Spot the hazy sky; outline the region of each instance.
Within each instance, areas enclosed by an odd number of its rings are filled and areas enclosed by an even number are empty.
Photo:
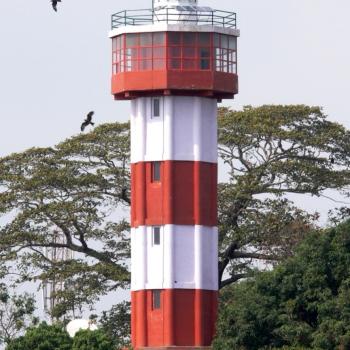
[[[110,28],[110,14],[121,10],[151,7],[151,2],[142,0],[125,1],[107,0],[62,0],[57,14],[52,11],[49,0],[0,0],[0,156],[35,146],[50,146],[78,132],[82,119],[89,110],[95,110],[97,123],[127,120],[129,112],[129,102],[115,102],[110,94],[111,48],[108,32]],[[350,0],[206,0],[199,3],[223,10],[236,11],[238,15],[238,25],[242,32],[239,41],[239,68],[240,92],[234,101],[225,102],[236,109],[244,105],[279,104],[298,104],[321,105],[331,119],[350,127],[349,108],[350,59],[349,30]],[[323,200],[306,200],[298,198],[299,204],[303,201],[306,208],[318,209],[325,213],[334,203]]]
[[[115,102],[110,94],[110,42],[108,38],[111,14],[126,8],[146,8],[151,6],[151,1],[135,0],[127,2],[112,0],[65,0],[60,4],[58,14],[52,11],[48,0],[1,0],[0,8],[0,156],[34,146],[49,146],[78,132],[81,121],[89,109],[95,109],[98,123],[127,119],[129,111],[129,102]],[[350,76],[349,18],[350,10],[350,1],[345,0],[227,0],[202,0],[200,4],[237,12],[241,37],[239,41],[239,68],[240,92],[236,99],[227,103],[236,108],[246,104],[256,105],[274,103],[288,104],[301,103],[323,106],[331,118],[350,127],[348,100]]]

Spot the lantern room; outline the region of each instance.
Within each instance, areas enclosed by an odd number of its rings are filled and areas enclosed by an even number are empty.
[[[112,92],[116,99],[131,99],[144,96],[185,94],[206,97],[231,98],[238,93],[237,60],[237,38],[240,32],[236,29],[235,14],[206,8],[200,12],[196,6],[196,12],[184,10],[180,11],[177,7],[186,8],[191,6],[177,6],[176,8],[153,10],[151,17],[132,11],[126,11],[113,15],[111,36],[113,45],[112,70]]]

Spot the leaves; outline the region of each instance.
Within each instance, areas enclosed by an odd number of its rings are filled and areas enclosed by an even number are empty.
[[[26,293],[22,295],[10,294],[6,287],[2,284],[0,294],[0,343],[8,343],[12,339],[23,331],[27,327],[32,324],[35,324],[37,320],[34,316],[35,306],[35,301],[33,296]]]
[[[103,312],[100,322],[102,329],[108,336],[113,342],[115,349],[124,349],[130,345],[131,323],[130,302],[124,302],[123,302],[113,306],[108,312]]]
[[[295,245],[314,227],[318,217],[317,213],[306,213],[284,197],[290,193],[315,196],[323,196],[325,189],[333,189],[345,194],[349,190],[350,178],[350,132],[339,124],[328,121],[320,108],[300,105],[292,106],[269,105],[255,108],[248,106],[241,111],[235,111],[225,108],[221,109],[219,115],[219,156],[223,159],[230,181],[219,185],[219,223],[220,261],[219,272],[222,279],[221,288],[243,277],[247,277],[258,260],[275,262],[293,254]]]
[[[16,282],[27,280],[61,281],[81,292],[79,303],[92,304],[100,295],[120,287],[127,287],[129,283],[128,259],[130,254],[129,233],[129,225],[123,220],[115,222],[117,207],[123,208],[130,203],[129,196],[129,124],[116,124],[101,125],[91,133],[74,137],[53,148],[41,149],[30,149],[22,153],[11,155],[0,160],[0,213],[7,218],[7,223],[0,228],[0,259],[9,265],[14,261],[21,277]],[[71,304],[72,293],[67,289],[59,290],[55,297],[67,306]],[[76,255],[69,254],[70,258],[60,261],[55,258],[55,254],[67,255],[69,251]],[[59,307],[61,311],[54,310],[56,314],[63,314],[65,310]]]
[[[342,348],[346,349],[349,345],[350,323],[350,272],[348,268],[350,261],[349,239],[350,235],[350,220],[334,228],[323,231],[317,231],[309,235],[297,250],[294,257],[281,264],[272,271],[257,273],[254,279],[250,279],[227,289],[223,293],[215,349],[227,349],[227,343],[232,348],[236,348],[253,350],[258,349],[289,348],[300,349],[323,349],[328,350]]]
[[[130,132],[128,123],[114,123],[99,126],[89,133],[72,137],[54,147],[29,149],[0,159],[0,273],[17,275],[15,282],[38,281],[42,283],[56,281],[64,285],[55,292],[56,305],[52,315],[59,318],[75,315],[85,305],[92,307],[97,299],[113,290],[128,287],[130,278],[129,268],[130,242],[129,224],[125,219],[130,202]],[[328,188],[347,194],[349,187],[350,143],[349,132],[341,125],[328,121],[320,107],[297,106],[278,106],[246,107],[241,112],[223,108],[219,112],[219,153],[227,173],[227,182],[218,185],[219,248],[220,255],[219,274],[222,288],[252,274],[257,266],[270,266],[292,255],[297,244],[315,228],[318,213],[306,213],[285,197],[289,192],[303,195],[322,196]],[[54,258],[57,254],[66,257],[62,259]]]
[[[37,327],[29,328],[24,336],[12,340],[6,348],[6,350],[24,350],[22,349],[31,350],[72,350],[72,341],[68,334],[64,329],[63,326],[58,324],[50,326],[43,322]]]

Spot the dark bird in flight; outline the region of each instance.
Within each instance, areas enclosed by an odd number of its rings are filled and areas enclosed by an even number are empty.
[[[88,113],[86,118],[82,124],[81,127],[81,131],[85,131],[83,130],[89,125],[95,126],[94,125],[94,123],[92,121],[92,116],[94,115],[94,111],[92,111]]]
[[[55,12],[57,12],[57,6],[58,2],[61,2],[61,0],[51,0],[52,6]]]

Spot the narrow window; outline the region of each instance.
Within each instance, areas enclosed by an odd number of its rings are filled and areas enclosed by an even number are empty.
[[[158,98],[154,98],[153,101],[153,117],[160,117],[160,99]]]
[[[161,307],[161,291],[159,290],[153,290],[153,310],[160,309]]]
[[[156,245],[160,245],[160,228],[159,226],[155,226],[154,228],[153,226],[153,243],[154,247]]]
[[[161,163],[159,162],[153,162],[152,165],[152,182],[160,182],[161,180]]]

